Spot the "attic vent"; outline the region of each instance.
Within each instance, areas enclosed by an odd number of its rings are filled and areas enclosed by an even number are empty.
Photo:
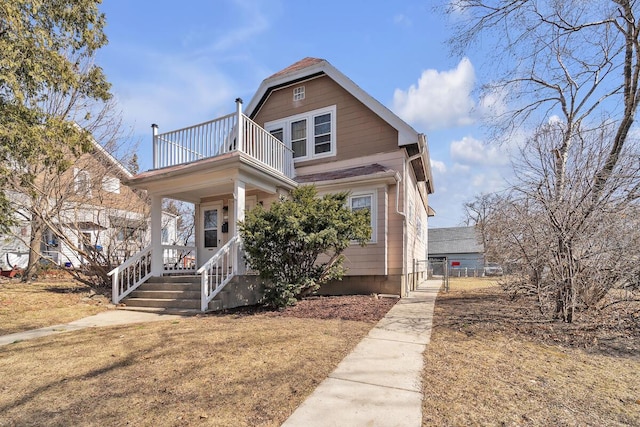
[[[299,101],[304,99],[305,97],[305,86],[301,86],[293,89],[293,101]]]

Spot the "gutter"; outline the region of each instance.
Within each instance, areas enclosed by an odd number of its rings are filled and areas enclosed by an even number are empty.
[[[403,255],[402,274],[405,279],[405,297],[407,297],[409,292],[408,281],[407,261],[408,257],[408,226],[407,213],[399,210],[399,185],[404,181],[405,185],[403,185],[403,207],[406,207],[407,193],[407,189],[406,185],[407,179],[407,166],[414,160],[423,157],[426,152],[426,140],[423,134],[420,134],[418,138],[419,152],[416,154],[406,159],[403,163],[403,173],[401,178],[399,180],[396,173],[396,213],[403,217]]]

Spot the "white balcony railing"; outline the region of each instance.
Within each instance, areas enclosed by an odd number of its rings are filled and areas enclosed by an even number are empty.
[[[293,179],[293,153],[291,149],[241,112],[239,99],[237,112],[213,120],[189,127],[161,134],[156,133],[157,128],[154,127],[153,162],[155,169],[178,165],[237,151],[247,154],[275,171]],[[238,122],[243,132],[238,136]]]

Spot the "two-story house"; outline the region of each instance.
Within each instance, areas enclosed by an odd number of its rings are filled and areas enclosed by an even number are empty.
[[[190,272],[198,273],[201,293],[200,308],[206,310],[255,302],[256,283],[245,270],[236,224],[243,219],[245,210],[260,204],[266,207],[298,185],[314,184],[320,194],[346,190],[350,191],[349,204],[352,209],[370,209],[372,233],[370,242],[364,247],[355,244],[345,251],[347,272],[343,280],[324,286],[319,292],[328,294],[381,293],[405,295],[412,281],[414,259],[425,259],[427,255],[427,221],[432,212],[428,205],[428,195],[434,191],[426,136],[415,130],[325,60],[314,58],[305,58],[264,80],[253,97],[245,107],[238,98],[235,112],[215,120],[162,134],[153,124],[153,148],[154,168],[130,179],[127,185],[148,191],[152,205],[152,247],[114,272],[114,302],[119,302],[150,278],[162,276],[168,273],[162,262],[165,249],[160,243],[160,208],[164,197],[195,203],[196,230],[195,247],[184,249],[195,252],[197,261]],[[135,300],[154,299],[151,292],[134,294],[125,303],[136,304]],[[233,286],[221,303],[211,300],[231,281]]]
[[[133,176],[126,168],[97,142],[92,140],[92,149],[76,158],[70,152],[69,157],[73,157],[73,165],[62,173],[36,165],[32,168],[37,173],[32,192],[37,196],[29,195],[28,188],[23,188],[17,183],[7,192],[13,208],[16,223],[7,234],[0,236],[0,267],[4,270],[26,267],[32,238],[38,237],[35,248],[46,262],[69,268],[77,268],[89,263],[107,266],[119,264],[148,245],[150,240],[149,213],[149,204],[145,194],[120,184]],[[177,237],[177,216],[162,211],[162,230],[161,237],[165,245],[175,244]],[[37,222],[41,228],[36,236],[33,226],[35,214],[41,219]]]

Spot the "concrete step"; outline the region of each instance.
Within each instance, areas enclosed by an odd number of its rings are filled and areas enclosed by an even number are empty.
[[[132,298],[128,297],[121,301],[128,307],[149,307],[160,308],[183,309],[200,309],[200,299],[171,299],[149,298]]]
[[[201,287],[200,283],[181,283],[173,282],[164,283],[156,282],[150,283],[148,282],[141,285],[138,289],[146,291],[183,291],[200,292]]]
[[[199,299],[201,294],[200,290],[190,290],[176,289],[166,290],[162,289],[158,290],[141,287],[131,293],[130,296],[132,298],[139,298],[162,299]]]
[[[162,314],[174,314],[187,316],[192,315],[198,315],[203,313],[200,309],[178,308],[147,307],[123,306],[119,306],[115,309],[120,310],[143,312],[155,313]]]
[[[200,283],[201,276],[193,275],[180,275],[170,276],[166,275],[161,277],[150,277],[146,283]]]

